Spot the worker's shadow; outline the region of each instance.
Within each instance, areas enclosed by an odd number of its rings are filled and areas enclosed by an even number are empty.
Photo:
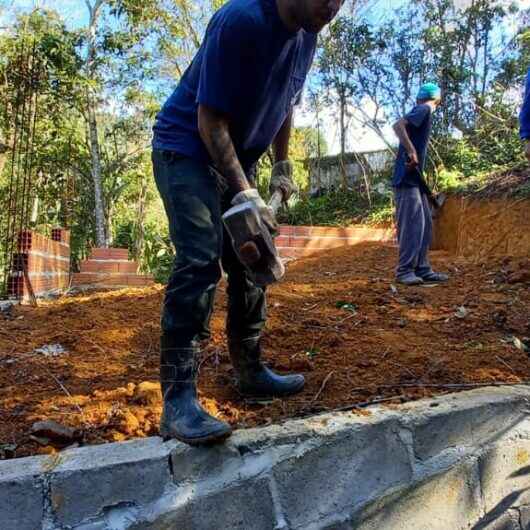
[[[473,526],[471,530],[485,530],[489,528],[495,528],[495,530],[512,530],[514,527],[510,516],[506,516],[508,510],[513,509],[516,503],[524,493],[530,489],[530,487],[515,490],[506,496],[500,501],[490,510]],[[530,466],[525,466],[509,475],[509,479],[525,477],[530,475]],[[521,526],[522,530],[530,529],[530,524],[525,527]],[[518,523],[518,526],[523,523]]]

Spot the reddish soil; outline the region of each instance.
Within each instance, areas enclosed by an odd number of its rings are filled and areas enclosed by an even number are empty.
[[[308,380],[304,393],[288,399],[256,404],[241,399],[231,383],[233,376],[222,329],[225,298],[221,288],[212,325],[212,341],[205,349],[201,361],[200,384],[201,398],[207,409],[239,427],[269,424],[292,417],[339,408],[354,410],[356,404],[388,398],[390,404],[457,390],[453,386],[435,387],[430,385],[513,383],[530,380],[530,363],[523,341],[530,336],[530,258],[495,258],[480,262],[433,252],[433,260],[437,269],[450,272],[453,279],[445,286],[408,288],[392,286],[396,249],[376,244],[361,244],[290,263],[285,281],[270,290],[270,315],[265,340],[266,360],[278,371],[301,370]],[[57,447],[42,447],[29,438],[31,424],[46,418],[83,430],[85,443],[98,443],[156,434],[161,406],[157,385],[159,317],[163,289],[155,287],[76,296],[41,304],[39,308],[17,307],[8,315],[0,316],[0,454],[6,457],[54,452]],[[67,351],[55,357],[33,351],[45,345],[59,343]]]

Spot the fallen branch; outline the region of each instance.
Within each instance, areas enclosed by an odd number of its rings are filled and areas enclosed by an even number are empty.
[[[511,372],[515,374],[516,373],[514,369],[503,359],[499,356],[496,356],[496,359],[508,368]]]
[[[323,382],[319,390],[312,400],[309,406],[312,406],[318,399],[322,393],[326,386],[329,380],[334,373],[334,371],[331,371],[326,377]]]
[[[81,408],[77,403],[73,402],[74,398],[68,390],[60,380],[54,376],[54,374],[49,370],[46,367],[42,366],[43,369],[47,372],[49,376],[53,378],[54,380],[68,397],[69,397],[71,401],[72,399],[73,405],[78,411],[81,416],[82,420],[85,421],[83,410]]]

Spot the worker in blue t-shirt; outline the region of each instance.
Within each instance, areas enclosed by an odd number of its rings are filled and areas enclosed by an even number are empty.
[[[399,261],[396,273],[397,281],[406,285],[418,285],[428,282],[443,282],[448,280],[448,275],[433,271],[429,262],[428,253],[432,239],[432,219],[431,204],[434,200],[430,191],[425,182],[423,174],[427,157],[428,144],[432,128],[432,114],[441,102],[441,90],[435,83],[426,83],[421,87],[417,96],[417,104],[409,113],[395,123],[394,130],[400,141],[392,182],[394,188],[396,204],[396,215],[399,250]]]
[[[260,335],[266,320],[265,291],[253,283],[238,260],[222,227],[221,214],[233,205],[250,201],[254,203],[268,227],[275,227],[274,217],[253,186],[250,177],[253,166],[272,144],[275,163],[273,170],[273,186],[281,190],[285,200],[292,191],[292,167],[287,160],[293,108],[299,101],[304,83],[314,57],[318,34],[337,14],[343,0],[230,0],[214,15],[207,28],[203,43],[188,69],[155,119],[152,157],[155,179],[168,215],[171,238],[176,248],[174,269],[167,287],[161,318],[161,382],[164,404],[160,430],[163,438],[174,438],[195,445],[223,439],[231,434],[230,426],[208,414],[197,400],[196,377],[200,340],[208,337],[216,286],[221,277],[221,264],[228,277],[227,331],[229,351],[241,394],[258,397],[291,395],[302,390],[305,381],[302,375],[277,375],[261,362]]]
[[[522,108],[520,114],[520,136],[522,140],[526,141],[525,154],[530,162],[530,68],[527,74],[526,81],[525,94]]]

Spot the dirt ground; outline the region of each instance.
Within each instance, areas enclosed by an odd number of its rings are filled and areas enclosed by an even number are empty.
[[[361,244],[290,263],[285,281],[269,290],[270,316],[264,342],[267,362],[278,371],[301,370],[308,380],[303,394],[284,400],[274,400],[258,404],[242,400],[232,385],[233,374],[226,349],[223,327],[225,296],[221,287],[212,324],[212,340],[204,350],[200,365],[200,391],[203,404],[210,411],[239,428],[279,422],[288,418],[339,408],[357,413],[356,405],[379,400],[391,406],[400,402],[485,384],[530,381],[530,364],[526,347],[530,333],[530,258],[495,258],[480,262],[433,252],[435,268],[451,273],[451,281],[446,286],[406,288],[395,285],[392,278],[397,249],[377,244]],[[0,458],[55,452],[59,447],[39,445],[30,438],[30,428],[35,421],[49,419],[79,429],[84,443],[98,443],[157,434],[161,403],[157,385],[159,314],[163,293],[160,287],[74,296],[41,304],[39,308],[17,307],[9,314],[0,315]],[[35,351],[46,345],[60,344],[65,352],[51,350]]]

